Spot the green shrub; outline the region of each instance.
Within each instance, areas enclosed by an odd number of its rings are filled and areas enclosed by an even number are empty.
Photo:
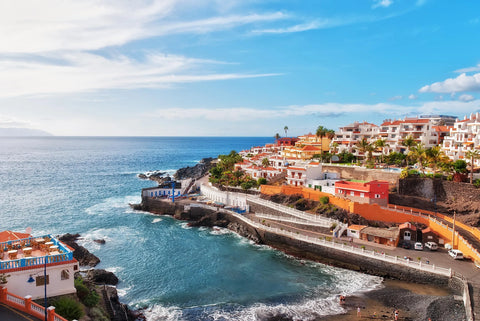
[[[100,298],[97,292],[93,290],[85,297],[85,298],[82,302],[88,307],[92,307],[96,306],[99,302]]]
[[[329,197],[327,196],[322,196],[322,198],[321,196],[319,200],[320,202],[320,203],[324,205],[329,203]]]
[[[84,314],[82,307],[80,303],[68,297],[62,297],[52,302],[55,307],[55,312],[70,321],[73,320],[79,320]]]
[[[110,321],[110,318],[104,310],[98,307],[94,307],[90,309],[89,314],[89,316],[93,319],[91,320],[100,321]]]
[[[257,182],[258,186],[267,184],[267,180],[264,178],[259,178]]]
[[[473,185],[477,188],[479,188],[480,186],[480,179],[476,179],[473,183]]]
[[[83,301],[87,296],[90,292],[88,288],[84,284],[82,279],[80,278],[78,278],[74,280],[74,285],[77,291],[77,295],[80,300]]]

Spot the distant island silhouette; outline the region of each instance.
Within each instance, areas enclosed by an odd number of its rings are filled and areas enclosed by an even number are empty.
[[[53,136],[53,135],[45,131],[36,129],[24,128],[0,128],[0,137],[5,137],[26,136]]]

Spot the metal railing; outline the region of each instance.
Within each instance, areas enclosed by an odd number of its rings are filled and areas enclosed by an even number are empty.
[[[247,201],[255,203],[259,205],[265,206],[283,213],[291,215],[296,217],[302,219],[306,220],[310,222],[317,222],[315,223],[323,222],[324,226],[329,227],[334,224],[343,226],[345,224],[337,220],[320,216],[320,215],[309,214],[305,212],[282,205],[269,201],[257,198],[254,198],[247,196]]]
[[[309,243],[331,248],[345,252],[375,259],[382,261],[404,266],[445,276],[451,277],[452,273],[451,268],[445,268],[437,266],[434,264],[427,264],[420,261],[416,262],[412,260],[400,258],[400,257],[378,252],[374,250],[368,250],[363,247],[356,247],[352,245],[348,245],[343,242],[338,242],[333,239],[330,241],[326,238],[318,238],[293,232],[283,229],[275,228],[263,225],[255,222],[246,217],[229,210],[222,209],[221,211],[226,212],[234,216],[255,228],[260,229]]]

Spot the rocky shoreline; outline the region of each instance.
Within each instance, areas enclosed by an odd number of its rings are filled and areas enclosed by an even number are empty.
[[[58,239],[73,249],[73,257],[79,262],[80,266],[87,266],[91,269],[82,272],[83,276],[77,271],[75,278],[81,278],[86,286],[92,290],[104,293],[100,297],[103,301],[102,305],[106,308],[111,320],[132,321],[137,321],[146,320],[144,315],[140,311],[130,310],[128,306],[120,302],[116,288],[119,281],[118,277],[114,273],[101,269],[93,268],[101,261],[98,257],[91,253],[84,247],[78,244],[77,240],[81,237],[80,234],[65,234]],[[89,315],[81,319],[82,321],[95,320],[95,316]],[[100,244],[104,244],[105,240],[93,240]]]
[[[315,320],[339,321],[356,319],[356,307],[361,304],[366,318],[373,317],[374,311],[378,320],[392,320],[392,312],[396,309],[402,312],[400,320],[416,320],[423,321],[430,317],[434,320],[463,320],[465,316],[463,302],[455,300],[454,294],[460,294],[448,278],[419,273],[413,274],[411,272],[399,270],[394,272],[395,267],[385,267],[389,271],[384,271],[376,266],[377,262],[370,262],[366,266],[351,257],[339,259],[337,254],[322,255],[313,248],[292,242],[291,244],[276,236],[260,234],[255,229],[220,212],[206,211],[191,211],[185,212],[181,210],[182,204],[164,203],[165,207],[152,209],[152,203],[142,202],[137,208],[157,214],[163,214],[170,215],[179,220],[188,221],[191,227],[224,227],[259,244],[265,244],[299,259],[305,259],[373,275],[384,277],[384,288],[347,298],[349,304],[345,306],[347,312],[343,315],[320,317]],[[279,320],[288,321],[293,319],[286,316],[272,316],[268,321]],[[421,293],[422,288],[428,288],[433,289],[428,293]],[[393,280],[397,279],[396,284],[392,285]]]

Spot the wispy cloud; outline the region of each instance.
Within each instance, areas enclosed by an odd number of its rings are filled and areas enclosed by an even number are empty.
[[[328,26],[333,26],[334,24],[327,20],[316,20],[310,22],[294,25],[289,27],[281,28],[275,28],[265,29],[253,30],[252,33],[259,34],[275,34],[292,33],[318,29],[324,28]]]
[[[470,91],[480,91],[480,73],[469,76],[465,73],[461,73],[458,77],[454,78],[450,78],[440,82],[436,82],[430,85],[426,85],[419,90],[419,92],[426,93],[426,92],[443,93],[461,92]]]
[[[91,91],[102,89],[164,88],[175,84],[182,83],[276,76],[279,74],[214,73],[202,71],[204,64],[215,64],[217,61],[190,58],[182,56],[151,53],[142,60],[136,60],[123,55],[118,55],[107,57],[89,53],[72,52],[52,55],[43,55],[40,60],[0,58],[0,88],[1,86],[0,97],[62,93],[73,93]],[[57,62],[48,61],[55,58]]]
[[[474,96],[467,94],[463,94],[458,97],[458,99],[461,101],[466,102],[474,100],[475,98]]]
[[[372,6],[373,9],[380,7],[384,7],[384,8],[388,7],[393,4],[393,1],[391,0],[375,0],[375,2]]]
[[[480,64],[477,64],[476,66],[464,68],[456,70],[454,71],[457,73],[464,73],[475,72],[480,71]]]
[[[399,95],[395,96],[392,97],[388,99],[391,101],[395,101],[403,99],[403,96]]]
[[[411,115],[439,113],[444,114],[451,114],[453,109],[457,113],[467,113],[480,108],[480,100],[471,100],[460,103],[457,101],[435,101],[427,102],[411,106],[407,105],[381,103],[377,104],[351,104],[331,103],[307,105],[294,105],[269,109],[262,109],[245,107],[239,108],[169,108],[170,113],[164,114],[164,108],[158,109],[158,111],[148,114],[152,117],[166,118],[173,120],[182,120],[191,119],[217,121],[228,119],[229,122],[243,122],[247,121],[252,122],[267,119],[292,119],[296,117],[310,117],[335,118],[341,115],[356,113],[372,113],[383,114],[386,116],[402,117],[407,114]]]

